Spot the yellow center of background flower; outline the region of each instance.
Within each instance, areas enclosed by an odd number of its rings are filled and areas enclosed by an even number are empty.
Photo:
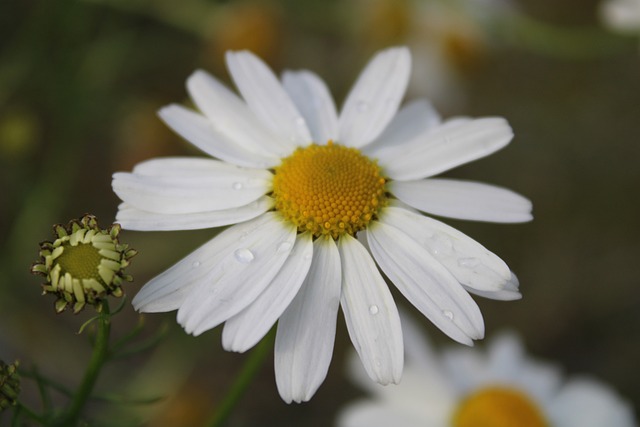
[[[537,405],[527,396],[519,391],[503,387],[488,387],[474,393],[463,400],[453,416],[453,427],[547,427],[548,425]]]
[[[310,231],[314,236],[329,235],[334,238],[346,233],[352,235],[364,228],[385,203],[385,179],[381,176],[379,166],[373,161],[362,155],[359,150],[334,144],[330,141],[326,146],[313,144],[307,147],[299,148],[276,168],[273,183],[273,193],[276,209],[297,226],[300,232]]]
[[[64,249],[63,253],[56,260],[62,270],[62,275],[68,272],[73,277],[79,279],[94,279],[101,280],[98,272],[98,268],[103,257],[99,253],[98,249],[91,244],[78,243],[75,247],[67,243],[63,245]]]

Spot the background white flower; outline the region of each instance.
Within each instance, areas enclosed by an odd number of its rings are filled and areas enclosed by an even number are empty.
[[[464,0],[442,1],[406,0],[361,0],[351,2],[351,14],[355,19],[359,44],[364,46],[400,43],[408,45],[412,52],[413,66],[408,91],[415,96],[425,96],[439,108],[448,111],[457,111],[468,102],[465,85],[470,73],[479,71],[480,65],[493,48],[497,48],[496,29],[501,27],[504,20],[516,13],[516,6],[510,0]]]
[[[520,339],[513,333],[501,333],[489,341],[485,351],[475,348],[456,348],[436,354],[412,322],[403,317],[403,328],[407,358],[403,380],[399,385],[382,387],[365,380],[361,367],[354,363],[349,365],[349,372],[356,383],[371,394],[371,398],[347,405],[340,414],[337,423],[338,427],[386,427],[392,425],[399,427],[466,427],[472,425],[476,427],[600,427],[604,426],[627,427],[637,426],[631,407],[609,387],[593,378],[574,377],[564,381],[556,365],[538,362],[526,355]]]
[[[338,309],[341,305],[350,336],[370,377],[381,384],[399,381],[403,364],[402,335],[396,305],[375,261],[403,295],[451,338],[467,344],[484,336],[483,316],[468,292],[496,299],[508,300],[520,298],[517,280],[503,261],[471,238],[444,224],[420,214],[417,210],[454,218],[496,222],[521,222],[531,220],[531,202],[506,189],[479,183],[429,177],[500,150],[512,140],[512,130],[503,118],[457,118],[444,122],[425,99],[398,109],[408,83],[411,60],[407,48],[391,48],[378,53],[365,68],[346,99],[339,115],[325,83],[310,71],[284,72],[281,83],[265,64],[250,52],[227,52],[227,64],[243,100],[210,75],[198,70],[188,80],[187,89],[203,115],[175,104],[160,110],[160,117],[177,132],[211,156],[221,159],[183,158],[154,159],[137,165],[131,173],[114,173],[113,189],[123,201],[116,219],[127,230],[171,230],[196,229],[235,224],[144,286],[133,302],[137,310],[148,312],[178,311],[177,319],[187,332],[198,335],[224,322],[223,345],[227,350],[243,352],[255,345],[278,320],[275,354],[276,381],[281,395],[286,402],[309,400],[325,378],[332,355]]]
[[[610,28],[617,31],[629,33],[635,33],[640,34],[640,0],[606,0],[601,4],[600,13],[601,17],[605,24]]]

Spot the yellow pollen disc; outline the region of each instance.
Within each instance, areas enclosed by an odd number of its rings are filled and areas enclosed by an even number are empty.
[[[509,388],[496,386],[482,389],[465,398],[455,412],[452,423],[453,427],[547,427],[548,425],[537,405],[527,396],[521,392]]]
[[[73,277],[79,279],[88,279],[92,278],[100,281],[100,277],[98,273],[98,267],[103,258],[95,247],[90,244],[81,243],[75,246],[65,244],[63,253],[56,260],[62,270],[62,274],[68,272]]]
[[[294,223],[300,232],[310,231],[314,236],[329,235],[334,238],[346,233],[353,235],[358,231],[366,227],[369,222],[385,204],[385,179],[381,176],[379,166],[373,161],[361,154],[359,150],[334,144],[330,140],[327,145],[311,145],[303,148],[299,148],[276,168],[273,180],[273,194],[276,203],[275,208],[287,219]]]

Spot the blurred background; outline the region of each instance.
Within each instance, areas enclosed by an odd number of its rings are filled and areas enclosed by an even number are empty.
[[[278,1],[228,0],[3,0],[0,5],[0,358],[10,364],[15,359],[72,388],[80,379],[90,355],[89,337],[75,333],[93,315],[91,307],[78,315],[54,313],[52,296],[40,297],[41,278],[29,275],[29,266],[38,258],[39,242],[53,239],[51,226],[92,212],[106,228],[114,219],[119,201],[110,188],[112,172],[130,170],[137,162],[157,156],[202,154],[169,130],[155,115],[167,103],[188,103],[184,82],[194,69],[203,68],[229,83],[222,56],[227,49],[250,49],[266,60],[274,70],[309,68],[325,78],[339,104],[373,51],[395,44],[409,45],[415,63],[407,100],[428,96],[444,115],[505,116],[517,135],[506,149],[480,161],[451,170],[446,176],[477,180],[510,188],[533,200],[535,221],[514,226],[446,220],[502,257],[521,279],[522,301],[501,303],[476,297],[485,317],[487,336],[504,329],[518,330],[532,355],[559,364],[567,374],[588,373],[608,383],[640,408],[640,202],[638,197],[640,178],[640,33],[616,33],[602,22],[600,0],[399,0],[282,0]],[[196,338],[186,335],[175,321],[175,313],[144,315],[144,336],[168,327],[168,334],[155,349],[109,364],[96,389],[140,397],[165,397],[154,405],[113,405],[98,403],[91,407],[93,417],[114,425],[189,426],[202,424],[221,400],[247,357],[222,351],[219,327]],[[268,359],[230,420],[229,426],[332,425],[337,409],[362,393],[346,379],[344,358],[351,346],[340,314],[335,354],[327,379],[310,403],[288,406],[279,399],[273,376],[272,359]],[[128,271],[136,281],[124,285],[130,301],[142,284],[219,232],[215,229],[183,232],[122,232],[120,239],[140,251]],[[139,317],[128,304],[113,323],[116,338],[132,329]],[[424,330],[437,345],[455,345],[425,319]],[[33,387],[23,380],[24,397],[38,404]],[[397,304],[409,306],[397,292]]]

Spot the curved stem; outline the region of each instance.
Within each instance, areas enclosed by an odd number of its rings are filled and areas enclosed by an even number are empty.
[[[79,417],[83,408],[91,394],[102,367],[109,356],[109,347],[108,349],[111,322],[108,304],[105,300],[103,306],[103,311],[98,320],[98,328],[92,356],[82,381],[75,393],[69,406],[62,418],[57,424],[61,426],[69,426],[76,425]]]
[[[218,407],[217,410],[206,425],[209,427],[220,427],[224,425],[232,411],[240,400],[248,387],[254,378],[273,345],[275,334],[275,329],[273,329],[256,347],[250,354],[243,367],[229,391]]]

